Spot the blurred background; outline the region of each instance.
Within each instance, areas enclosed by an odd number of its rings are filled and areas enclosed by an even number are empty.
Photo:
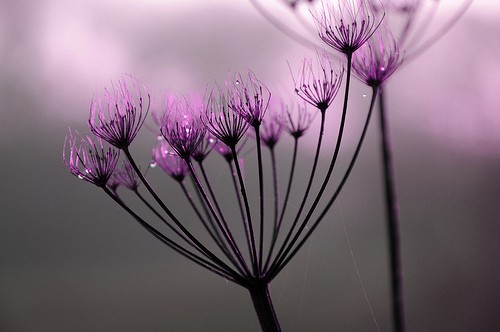
[[[69,125],[83,133],[87,131],[88,110],[91,99],[124,73],[133,74],[145,84],[156,100],[166,92],[187,94],[223,81],[229,71],[253,71],[275,94],[291,101],[294,97],[290,71],[297,72],[303,56],[314,56],[314,52],[281,33],[246,0],[193,0],[95,1],[81,0],[5,1],[0,2],[0,153],[0,330],[4,332],[57,331],[258,331],[259,325],[247,292],[192,264],[153,239],[99,189],[73,177],[61,162],[62,145]],[[497,1],[476,0],[456,25],[433,47],[404,65],[386,85],[400,203],[404,277],[408,331],[491,331],[500,329],[500,261],[497,256],[500,251],[500,83],[500,6]],[[338,202],[303,250],[270,286],[275,306],[284,331],[378,331],[390,331],[385,234],[377,119],[373,121],[359,160]],[[350,104],[350,126],[341,159],[348,160],[368,106],[370,90],[354,81]],[[145,128],[130,149],[139,162],[147,166],[156,136]],[[265,2],[267,10],[295,31],[308,36],[280,1]],[[186,204],[175,200],[177,189],[155,169],[150,175],[173,206]],[[428,35],[457,11],[457,1],[442,1]],[[284,139],[278,147],[285,181],[292,140]],[[212,155],[211,174],[221,189],[228,177],[217,165],[223,161]],[[297,179],[306,177],[312,146],[303,145],[300,157],[304,164]],[[341,97],[331,109],[331,127],[335,127]],[[366,302],[356,270],[353,255],[370,304]],[[247,177],[253,176],[251,161],[245,164]],[[333,149],[333,137],[324,151]],[[312,136],[305,144],[315,144]]]

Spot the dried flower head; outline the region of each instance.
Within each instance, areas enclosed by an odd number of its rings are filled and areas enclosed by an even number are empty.
[[[355,76],[371,87],[378,87],[394,73],[401,64],[403,58],[399,51],[399,47],[387,25],[382,25],[372,37],[354,54],[352,66]]]
[[[221,142],[230,147],[234,147],[240,140],[248,129],[249,123],[237,112],[231,107],[229,107],[228,99],[224,92],[220,91],[217,93],[212,92],[208,97],[206,104],[205,113],[203,120],[208,131]]]
[[[108,181],[107,186],[114,191],[116,191],[118,187],[122,186],[130,190],[135,191],[139,187],[140,183],[139,177],[132,166],[128,160],[124,160],[121,167],[115,169],[112,175]]]
[[[271,93],[263,83],[258,80],[252,72],[248,72],[247,78],[245,79],[238,73],[235,74],[233,79],[226,80],[226,84],[228,99],[227,101],[230,108],[242,117],[253,127],[260,125],[267,109],[271,97]]]
[[[189,171],[188,167],[185,160],[180,157],[173,151],[169,150],[169,144],[164,140],[157,142],[152,151],[152,163],[158,166],[168,175],[177,181],[182,182]]]
[[[262,140],[265,145],[272,149],[276,145],[280,138],[282,134],[285,127],[286,121],[285,114],[286,106],[281,99],[274,99],[274,101],[272,102],[267,115],[263,120],[262,125],[260,132],[260,136]]]
[[[297,103],[296,110],[292,108],[287,108],[287,115],[286,130],[292,137],[297,138],[303,136],[305,132],[310,126],[312,122],[313,118],[310,112],[308,111],[306,103],[302,104]]]
[[[99,187],[105,187],[115,168],[119,157],[119,152],[111,147],[105,148],[101,139],[93,137],[89,135],[82,137],[78,134],[75,136],[69,129],[69,134],[66,136],[62,156],[64,163],[71,173],[81,179],[91,183]],[[69,149],[69,155],[65,154]]]
[[[203,140],[206,133],[206,129],[201,119],[201,115],[190,107],[185,99],[182,99],[172,104],[172,107],[166,110],[162,120],[161,133],[166,140],[178,155],[179,156],[184,159],[190,159],[192,155],[198,146]]]
[[[381,22],[384,16],[377,13],[370,4],[370,0],[338,0],[336,5],[323,1],[318,11],[315,16],[319,37],[327,44],[339,52],[346,54],[352,54],[367,41],[377,28]]]
[[[91,101],[89,122],[92,133],[119,149],[127,148],[131,143],[144,123],[150,104],[150,97],[143,85],[138,80],[133,77],[125,74],[118,82],[112,84],[111,90],[105,89],[104,98],[99,97]],[[146,97],[147,101],[142,100]]]
[[[299,74],[299,79],[298,83],[293,76],[295,91],[304,101],[318,108],[321,112],[325,112],[336,96],[341,85],[344,72],[343,66],[339,69],[334,65],[329,55],[325,53],[318,53],[317,56],[318,67],[315,71],[313,67],[313,61],[309,58],[304,58],[301,70]]]

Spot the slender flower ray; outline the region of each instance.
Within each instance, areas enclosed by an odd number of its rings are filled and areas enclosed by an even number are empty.
[[[378,88],[373,88],[372,96],[369,109],[362,133],[359,140],[352,158],[336,190],[313,224],[309,228],[301,240],[297,244],[293,250],[289,251],[285,259],[277,266],[271,268],[273,273],[269,276],[272,280],[290,261],[302,247],[308,239],[325,216],[337,198],[346,182],[355,164],[363,143],[371,117],[375,102],[378,92]]]
[[[128,148],[123,148],[123,152],[125,153],[126,157],[145,186],[150,194],[158,204],[181,231],[201,250],[206,254],[218,265],[227,269],[228,269],[234,273],[237,273],[233,270],[225,263],[207,248],[195,237],[190,233],[170,210],[161,199],[140,171],[131,154],[130,153]]]
[[[202,162],[197,162],[199,170],[201,171],[202,177],[207,189],[210,196],[220,219],[221,223],[223,226],[227,231],[229,236],[234,243],[234,237],[232,233],[230,228],[227,223],[222,210],[216,196],[210,183],[210,181],[208,177]],[[195,182],[196,184],[196,178],[195,180],[194,178]]]
[[[152,156],[153,163],[157,165],[168,175],[183,187],[184,187],[183,181],[188,173],[189,175],[189,170],[184,160],[177,155],[173,151],[169,151],[169,144],[163,139],[157,143],[153,149]],[[206,213],[208,222],[200,215],[198,210],[191,197],[188,195],[186,196],[192,207],[209,234],[222,251],[227,254],[227,247],[225,247],[225,243],[221,238],[217,228],[212,221],[210,213]],[[202,207],[206,210],[206,205],[202,203]],[[199,195],[197,188],[195,192]]]
[[[307,200],[309,192],[312,186],[312,184],[319,159],[319,156],[321,148],[324,131],[325,116],[325,112],[321,112],[321,121],[319,134],[314,157],[311,172],[309,176],[309,180],[307,185],[298,211],[290,228],[287,233],[286,237],[275,258],[274,262],[272,263],[269,271],[266,271],[266,274],[271,275],[270,271],[272,271],[275,265],[277,260],[283,255],[287,245],[291,238],[296,227],[303,209]]]
[[[227,229],[223,225],[209,199],[198,177],[191,161],[187,158],[186,162],[196,184],[202,196],[213,216],[222,232],[225,239],[228,243],[231,249],[232,250],[241,266],[246,272],[246,276],[250,276],[250,272],[246,263],[243,257],[239,248],[234,240],[229,234]]]
[[[244,280],[235,272],[221,267],[211,262],[206,260],[187,250],[164,235],[145,221],[133,211],[120,199],[116,196],[106,187],[101,188],[119,205],[127,212],[143,227],[154,236],[169,247],[183,256],[204,268],[215,273],[220,276],[241,285],[244,285]]]
[[[260,129],[259,131],[260,126],[254,127],[255,131],[256,139],[257,152],[258,168],[259,195],[259,211],[260,221],[259,252],[259,258],[257,268],[260,277],[262,273],[261,266],[262,268],[263,253],[264,231],[264,191],[263,176],[262,155],[260,133]]]
[[[283,251],[281,257],[277,256],[273,265],[279,264],[291,249],[306,227],[309,220],[320,200],[329,181],[338,157],[342,140],[346,117],[350,85],[352,55],[347,53],[347,73],[345,91],[343,107],[339,129],[337,136],[337,141],[327,173],[322,183],[321,187],[314,200],[312,205],[309,210],[291,242],[289,243],[287,248]],[[283,246],[284,248],[287,244],[286,242]],[[302,204],[300,208],[303,208]],[[299,212],[297,215],[300,216]]]
[[[197,149],[204,139],[207,131],[201,119],[201,114],[194,114],[188,103],[182,101],[175,104],[176,107],[166,112],[162,121],[161,133],[165,139],[179,156],[185,161],[201,195],[204,200],[225,240],[243,269],[248,273],[248,269],[239,249],[234,240],[229,229],[216,212],[194,170],[192,163],[191,156]]]
[[[192,246],[202,254],[209,258],[203,251],[199,250],[194,243],[175,227],[170,223],[143,197],[137,189],[133,191],[140,200],[142,202],[170,229],[178,236],[186,242]],[[118,198],[119,196],[115,194]]]
[[[321,117],[320,130],[313,162],[313,164],[307,185],[300,205],[296,215],[281,247],[276,256],[274,261],[270,266],[274,266],[287,249],[287,245],[292,237],[306,203],[315,177],[317,165],[318,165],[324,130],[326,110],[336,96],[339,90],[343,75],[343,69],[337,70],[332,63],[324,53],[318,53],[318,61],[320,65],[320,76],[317,80],[310,60],[304,60],[301,76],[300,88],[296,86],[295,91],[303,100],[316,107],[320,111]],[[348,55],[348,74],[346,87],[349,82],[350,72],[350,55]],[[298,230],[297,237],[305,226],[305,225]],[[344,109],[343,114],[347,111]]]
[[[255,239],[252,223],[250,208],[245,186],[241,170],[238,159],[237,152],[235,147],[230,147],[233,158],[232,157],[235,167],[239,183],[239,186],[245,208],[246,218],[245,217],[246,225],[246,233],[248,234],[247,239],[249,247],[252,264],[254,275],[258,276],[259,272],[257,268],[257,255]]]
[[[191,181],[199,202],[203,209],[209,225],[211,230],[210,231],[216,239],[217,245],[220,246],[223,251],[230,255],[229,250],[226,244],[221,235],[220,231],[215,223],[209,210],[197,186],[194,177],[190,176]]]
[[[183,182],[179,182],[181,189],[189,203],[191,207],[204,227],[207,232],[210,236],[214,242],[231,262],[239,271],[243,275],[246,273],[240,266],[234,257],[229,251],[224,242],[217,232],[214,234],[212,230],[201,214]]]
[[[214,216],[215,219],[220,218],[220,221],[223,228],[227,233],[230,241],[236,245],[236,242],[232,233],[225,219],[222,211],[219,204],[216,196],[210,184],[210,182],[206,173],[202,162],[197,162],[202,175],[204,181],[216,210],[220,217]],[[197,177],[192,174],[191,178],[193,179],[195,186],[200,194],[202,199],[205,206],[210,210],[209,203],[203,199],[203,194],[202,192],[203,188],[197,186]],[[225,243],[220,236],[220,232],[217,232],[222,243],[223,251],[225,251],[231,261],[235,264],[237,259],[231,255]],[[250,271],[246,270],[245,272],[241,271],[243,273],[247,273]],[[238,266],[239,270],[242,267]]]

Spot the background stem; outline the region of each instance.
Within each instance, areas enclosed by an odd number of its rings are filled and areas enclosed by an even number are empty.
[[[275,332],[282,331],[274,309],[268,287],[268,283],[262,282],[258,282],[248,287],[261,327],[263,332]]]
[[[389,128],[386,113],[383,90],[381,88],[379,96],[379,108],[382,152],[383,174],[387,220],[388,239],[390,262],[390,274],[391,292],[393,316],[394,332],[405,332],[404,308],[403,289],[403,281],[401,261],[401,255],[399,222],[399,210],[395,185],[395,179],[392,155],[392,148],[389,133]]]

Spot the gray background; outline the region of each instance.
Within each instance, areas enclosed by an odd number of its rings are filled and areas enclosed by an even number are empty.
[[[286,60],[295,71],[302,56],[314,54],[277,31],[245,1],[44,1],[0,1],[0,50],[1,54],[0,105],[0,330],[6,332],[41,331],[256,331],[259,327],[247,292],[197,267],[167,249],[140,228],[102,192],[70,175],[61,162],[61,149],[68,126],[85,132],[90,99],[125,72],[138,76],[156,97],[167,91],[181,94],[201,90],[226,76],[228,69],[244,71],[250,68],[277,93],[292,99],[293,89]],[[500,135],[499,98],[500,10],[489,1],[477,1],[451,32],[425,54],[404,66],[387,85],[401,212],[408,331],[490,331],[500,328],[499,299]],[[377,121],[373,122],[359,161],[338,203],[304,249],[273,283],[271,290],[284,331],[378,331],[358,280],[344,226],[380,331],[389,331],[386,247],[382,206]],[[359,122],[367,107],[369,91],[356,81],[352,89],[350,127],[341,159],[346,161],[359,131]],[[145,128],[131,147],[140,162],[146,165],[155,136]],[[164,196],[177,207],[175,187],[156,170],[150,174]],[[301,150],[301,172],[296,181],[305,181],[315,138],[309,137]],[[222,189],[228,178],[220,166],[221,160],[212,155],[209,168],[215,183]],[[284,181],[291,145],[287,138],[279,145]],[[340,97],[329,114],[334,129]],[[251,156],[245,165],[248,178],[254,169]],[[333,149],[332,139],[327,139],[324,150]],[[175,211],[182,215],[189,213],[180,208]]]

